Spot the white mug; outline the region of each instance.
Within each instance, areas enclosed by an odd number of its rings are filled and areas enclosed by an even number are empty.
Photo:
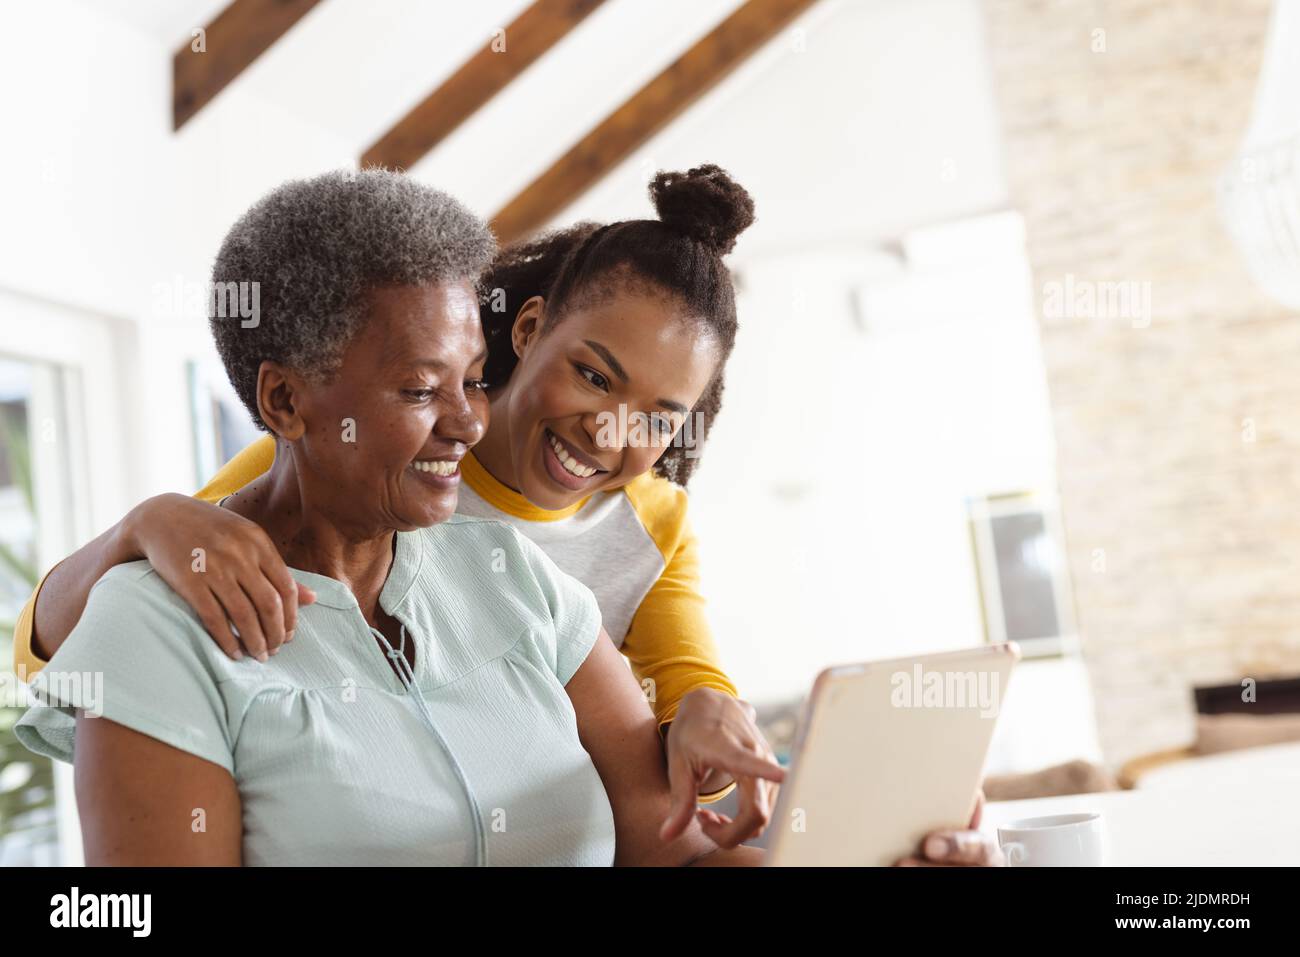
[[[1009,866],[1029,867],[1103,866],[1105,854],[1105,839],[1101,815],[1097,813],[1076,813],[1024,819],[998,827],[998,839]]]

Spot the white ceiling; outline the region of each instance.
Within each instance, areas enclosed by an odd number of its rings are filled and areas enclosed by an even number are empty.
[[[909,230],[997,210],[1009,204],[1002,159],[1000,122],[993,94],[980,0],[823,0],[788,29],[564,211],[564,221],[653,215],[645,188],[652,170],[716,163],[731,171],[755,196],[758,220],[737,245],[736,259],[850,248],[865,263],[867,245],[895,241]]]
[[[358,153],[376,139],[528,6],[532,0],[323,0],[235,81],[238,85],[358,145]],[[496,142],[501,128],[512,131],[505,139],[517,138],[520,120],[531,117],[550,127],[549,140],[562,141],[570,128],[584,132],[741,4],[741,0],[608,0],[519,78],[489,108],[498,115],[496,121],[478,122],[487,138],[478,142]],[[120,18],[175,48],[188,41],[193,27],[210,21],[230,0],[96,0],[95,8]],[[526,114],[518,109],[521,100],[530,107]]]
[[[95,9],[125,22],[171,47],[179,47],[182,42],[190,39],[192,29],[204,26],[229,4],[230,0],[95,0]]]
[[[562,221],[649,214],[644,188],[652,171],[713,161],[729,169],[756,194],[760,223],[743,238],[737,254],[814,243],[863,243],[891,237],[908,228],[999,207],[1006,197],[978,0],[823,0],[561,215]],[[609,0],[414,167],[413,174],[449,190],[486,216],[496,211],[626,99],[736,8],[742,0]],[[527,6],[529,0],[324,0],[231,85],[336,139],[354,158]],[[225,5],[224,0],[95,0],[94,6],[175,49]],[[202,112],[190,124],[218,121]]]

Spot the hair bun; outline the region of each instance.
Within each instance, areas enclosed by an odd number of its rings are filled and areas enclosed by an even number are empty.
[[[650,193],[661,222],[666,226],[715,250],[719,256],[729,253],[734,247],[738,235],[754,222],[754,204],[748,192],[731,178],[727,172],[716,165],[706,164],[684,172],[658,172],[650,184]]]

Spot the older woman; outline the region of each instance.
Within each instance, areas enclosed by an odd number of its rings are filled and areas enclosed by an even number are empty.
[[[650,708],[605,632],[591,591],[559,571],[538,547],[503,523],[454,516],[461,457],[482,437],[488,408],[480,379],[486,354],[473,282],[492,256],[493,242],[484,225],[451,198],[397,174],[366,170],[287,184],[263,199],[233,227],[216,259],[214,282],[258,282],[261,312],[256,321],[212,317],[217,345],[235,388],[276,438],[272,469],[221,504],[265,529],[296,581],[317,594],[298,614],[297,634],[267,664],[229,659],[209,640],[199,616],[144,561],[117,566],[98,581],[79,624],[33,685],[41,701],[17,725],[18,736],[31,749],[73,762],[88,864],[464,864],[755,863],[755,849],[716,850],[695,821],[682,837],[663,843],[656,833],[671,804],[661,744]],[[229,576],[232,569],[206,564],[208,541],[191,547],[193,574]]]

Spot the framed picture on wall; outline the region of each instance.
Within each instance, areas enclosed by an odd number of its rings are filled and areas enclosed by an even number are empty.
[[[1036,492],[1017,492],[987,496],[968,500],[969,522],[987,641],[992,642],[1017,641],[1026,657],[1046,657],[1077,649],[1078,641],[1059,510],[1055,497]]]

